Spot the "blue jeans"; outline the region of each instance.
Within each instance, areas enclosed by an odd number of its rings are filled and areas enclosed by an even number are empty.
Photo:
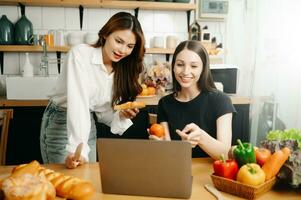
[[[56,105],[51,101],[44,112],[41,126],[40,139],[40,143],[41,153],[44,164],[51,163],[64,163],[66,157],[68,153],[66,149],[66,144],[68,143],[67,128],[67,109]],[[89,162],[96,162],[96,127],[92,112],[90,116],[91,120],[91,127],[90,134],[88,142],[90,148],[89,157]]]

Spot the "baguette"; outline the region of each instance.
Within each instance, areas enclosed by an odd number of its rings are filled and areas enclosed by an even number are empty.
[[[146,106],[144,102],[133,101],[133,102],[130,101],[125,103],[117,105],[114,106],[114,110],[118,110],[133,109],[138,108],[138,109],[142,108]]]
[[[16,176],[12,176],[4,180],[2,184],[2,188],[4,193],[5,199],[6,200],[55,200],[56,196],[56,192],[54,186],[42,175],[33,175],[29,173],[27,173],[20,175]]]
[[[56,191],[56,195],[67,199],[74,200],[87,200],[92,199],[95,193],[95,189],[93,185],[88,181],[76,177],[70,176],[68,176],[50,169],[45,168],[40,166],[36,168],[37,161],[32,161],[31,163],[27,164],[20,165],[14,168],[13,170],[12,177],[15,174],[27,173],[31,173],[37,175],[44,175],[48,181],[50,181],[54,187]]]

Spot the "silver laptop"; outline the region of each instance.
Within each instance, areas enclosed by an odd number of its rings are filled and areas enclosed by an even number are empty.
[[[118,194],[135,195],[178,198],[190,198],[191,194],[192,181],[191,166],[191,146],[188,142],[176,141],[161,141],[145,140],[123,139],[103,139],[105,138],[97,140],[98,150],[98,155],[100,166],[102,193]]]

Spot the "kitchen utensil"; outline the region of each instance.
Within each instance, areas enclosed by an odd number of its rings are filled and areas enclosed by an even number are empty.
[[[222,195],[216,188],[209,184],[205,184],[204,186],[206,189],[208,191],[212,194],[219,200],[225,200],[225,199]]]
[[[78,145],[74,154],[74,158],[75,160],[79,160],[80,158],[83,146],[83,143],[82,143],[78,144]]]

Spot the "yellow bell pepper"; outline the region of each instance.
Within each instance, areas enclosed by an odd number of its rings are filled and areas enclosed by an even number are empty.
[[[249,163],[242,166],[239,170],[237,176],[237,181],[242,182],[242,183],[254,186],[257,186],[265,182],[265,174],[264,172],[258,164],[253,163]]]

